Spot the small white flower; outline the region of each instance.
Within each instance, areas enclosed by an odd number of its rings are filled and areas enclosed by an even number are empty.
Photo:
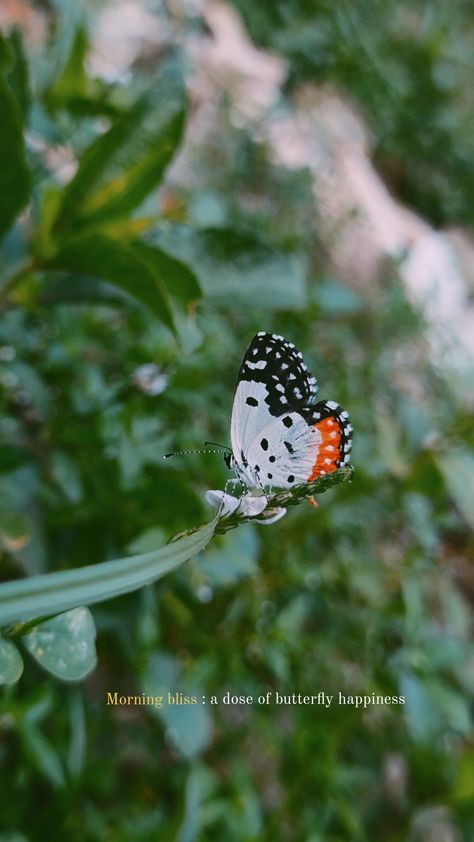
[[[234,513],[238,515],[255,518],[256,522],[264,524],[274,523],[281,519],[286,513],[286,509],[274,507],[267,509],[268,499],[265,494],[261,493],[255,494],[248,492],[238,498],[218,490],[211,490],[206,492],[205,498],[208,503],[213,506],[222,506],[221,516],[224,517]],[[263,517],[256,517],[264,513]]]
[[[165,389],[168,383],[168,377],[162,373],[160,367],[153,363],[147,363],[139,366],[132,372],[132,380],[139,390],[148,395],[156,396],[162,393]]]
[[[240,501],[239,499],[220,490],[210,490],[205,493],[205,500],[212,506],[219,507],[222,505],[222,516],[225,516],[234,512],[238,508]]]
[[[267,497],[263,493],[255,496],[250,492],[246,492],[240,499],[240,504],[237,512],[250,517],[254,517],[261,514],[266,508],[268,501]]]
[[[287,511],[286,508],[278,507],[269,508],[265,517],[257,520],[258,523],[265,524],[272,524],[278,521],[285,516]]]

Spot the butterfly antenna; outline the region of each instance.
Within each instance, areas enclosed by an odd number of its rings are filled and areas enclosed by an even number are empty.
[[[177,456],[199,454],[220,453],[224,450],[231,452],[231,449],[223,445],[217,443],[211,442],[204,442],[205,449],[195,449],[172,452],[163,455],[163,459],[168,459]],[[213,445],[220,449],[215,449],[211,450],[207,448],[207,445]]]
[[[227,446],[217,443],[210,441],[205,441],[203,446],[207,447],[211,445],[220,449],[220,450],[224,450],[228,452],[232,452],[231,448]],[[215,451],[206,451],[209,452],[217,452]]]

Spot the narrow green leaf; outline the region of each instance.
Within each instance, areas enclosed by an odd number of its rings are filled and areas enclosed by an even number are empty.
[[[74,177],[64,190],[60,213],[58,217],[58,228],[64,228],[66,224],[79,215],[81,204],[89,193],[106,177],[111,160],[118,157],[120,151],[131,135],[138,127],[146,112],[146,103],[143,97],[127,112],[119,117],[108,131],[96,139],[87,149],[80,160],[79,167]]]
[[[39,192],[35,217],[35,226],[33,244],[33,250],[36,258],[40,261],[48,260],[57,250],[54,242],[53,229],[59,209],[61,201],[62,193],[61,189],[55,184],[47,183]]]
[[[173,156],[181,137],[184,124],[184,110],[180,111],[169,118],[166,124],[156,129],[154,139],[149,141],[150,149],[116,176],[113,180],[106,183],[84,202],[79,222],[84,226],[96,225],[111,219],[122,218],[136,209],[160,182],[165,169]]]
[[[138,206],[158,184],[180,141],[184,122],[184,89],[174,73],[165,70],[153,89],[141,96],[128,111],[119,116],[108,131],[93,142],[81,159],[77,173],[65,190],[57,227],[64,228],[72,224],[85,226],[125,216]]]
[[[20,677],[23,671],[23,661],[20,652],[14,643],[10,641],[0,637],[0,684],[11,684],[16,682]]]
[[[18,721],[18,730],[25,749],[29,755],[33,764],[39,772],[54,788],[58,789],[63,787],[65,783],[65,779],[64,770],[59,756],[52,744],[49,742],[36,725],[25,717],[24,719]]]
[[[67,766],[69,774],[73,778],[78,778],[82,773],[85,767],[87,748],[87,732],[85,703],[84,698],[79,688],[71,688],[69,696],[69,704],[70,736],[67,759]]]
[[[183,819],[177,831],[176,842],[194,842],[198,838],[203,824],[204,812],[201,808],[203,797],[203,768],[194,764],[190,769],[186,783],[184,801],[184,812]]]
[[[21,30],[15,27],[10,34],[9,40],[11,45],[12,63],[5,76],[5,78],[19,105],[24,117],[29,110],[31,95],[30,88],[28,64],[25,52]]]
[[[56,78],[45,93],[45,101],[50,110],[65,109],[76,117],[89,117],[99,115],[115,119],[122,111],[113,100],[114,87],[100,79],[92,78],[87,75],[85,61],[87,56],[88,42],[86,30],[81,22],[74,34],[70,52],[65,64]]]
[[[63,613],[34,627],[31,632],[23,637],[23,642],[27,650],[43,668],[62,680],[69,681],[78,681],[84,678],[95,668],[97,661],[95,646],[95,639],[96,633],[94,621],[90,612],[86,607],[82,606]]]
[[[45,61],[39,63],[38,67],[41,90],[47,91],[61,75],[69,60],[74,43],[77,31],[81,29],[87,28],[88,14],[82,3],[78,3],[73,0],[50,0],[50,5],[54,15],[54,37],[49,39],[48,49],[44,57]]]
[[[413,738],[420,741],[426,741],[433,738],[435,734],[439,731],[439,720],[438,711],[432,707],[426,688],[422,680],[410,673],[405,673],[401,675],[400,684],[400,690],[406,700],[404,711],[408,729]]]
[[[3,163],[0,172],[0,236],[8,230],[14,221],[17,215],[27,202],[29,196],[30,176],[25,160],[20,108],[13,95],[5,82],[0,79],[0,159]]]
[[[46,264],[50,267],[108,281],[130,294],[153,311],[171,331],[175,332],[174,320],[167,289],[162,278],[140,250],[132,244],[121,243],[110,239],[99,233],[78,236],[66,242],[60,252]]]
[[[48,99],[60,101],[65,101],[77,96],[85,96],[87,93],[87,76],[85,70],[85,60],[88,47],[86,29],[80,25],[74,34],[70,52],[65,65],[48,92]]]
[[[66,500],[73,504],[78,503],[83,495],[79,473],[76,464],[67,454],[62,451],[53,451],[51,458],[51,475],[57,485],[61,490]]]
[[[154,551],[90,566],[37,576],[0,585],[0,626],[65,611],[71,608],[97,603],[137,589],[158,579],[175,569],[202,550],[213,536],[217,522],[217,515],[211,522],[184,536]]]

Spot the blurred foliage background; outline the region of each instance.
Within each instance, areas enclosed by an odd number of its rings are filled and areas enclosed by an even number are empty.
[[[320,382],[320,395],[342,402],[354,423],[354,479],[320,497],[320,507],[299,506],[273,527],[246,525],[213,542],[204,553],[156,585],[93,607],[99,664],[83,683],[60,683],[29,658],[20,680],[4,687],[0,704],[1,841],[29,842],[53,837],[73,840],[294,840],[298,842],[467,842],[474,838],[472,559],[474,515],[472,398],[473,180],[473,10],[465,0],[337,3],[318,0],[119,2],[11,1],[2,4],[0,55],[0,290],[0,570],[3,581],[96,563],[160,546],[174,533],[210,519],[204,490],[223,487],[229,472],[217,456],[161,461],[168,450],[200,447],[206,438],[228,444],[232,394],[241,357],[255,330],[277,331],[296,343]],[[204,694],[284,692],[405,695],[406,706],[333,707],[109,707],[105,692],[136,694],[161,687]],[[426,288],[426,270],[438,270],[436,291]]]

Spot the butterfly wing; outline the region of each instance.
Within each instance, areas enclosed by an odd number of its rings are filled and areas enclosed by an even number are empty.
[[[322,401],[303,414],[295,411],[284,413],[278,418],[272,420],[251,442],[246,455],[249,470],[256,470],[262,485],[278,488],[287,488],[297,484],[312,481],[318,477],[330,473],[349,462],[352,430],[347,413],[338,405],[331,401]]]
[[[231,439],[234,456],[239,459],[243,450],[244,454],[257,433],[271,421],[271,417],[279,417],[286,409],[307,406],[314,398],[317,390],[316,381],[308,372],[301,355],[292,344],[279,335],[260,332],[253,339],[244,355],[240,369],[233,403],[231,423]]]
[[[295,409],[314,403],[318,388],[316,380],[308,371],[301,354],[293,344],[280,335],[260,332],[252,340],[243,358],[238,377],[238,382],[260,382],[264,384],[268,393],[265,400],[271,414],[278,417],[288,405]]]
[[[281,336],[262,332],[256,335],[246,351],[240,369],[233,403],[231,423],[231,439],[234,462],[237,472],[245,484],[286,488],[298,483],[310,481],[321,475],[332,471],[349,460],[352,430],[346,412],[334,402],[328,401],[315,402],[317,390],[316,379],[310,375],[299,351]]]

